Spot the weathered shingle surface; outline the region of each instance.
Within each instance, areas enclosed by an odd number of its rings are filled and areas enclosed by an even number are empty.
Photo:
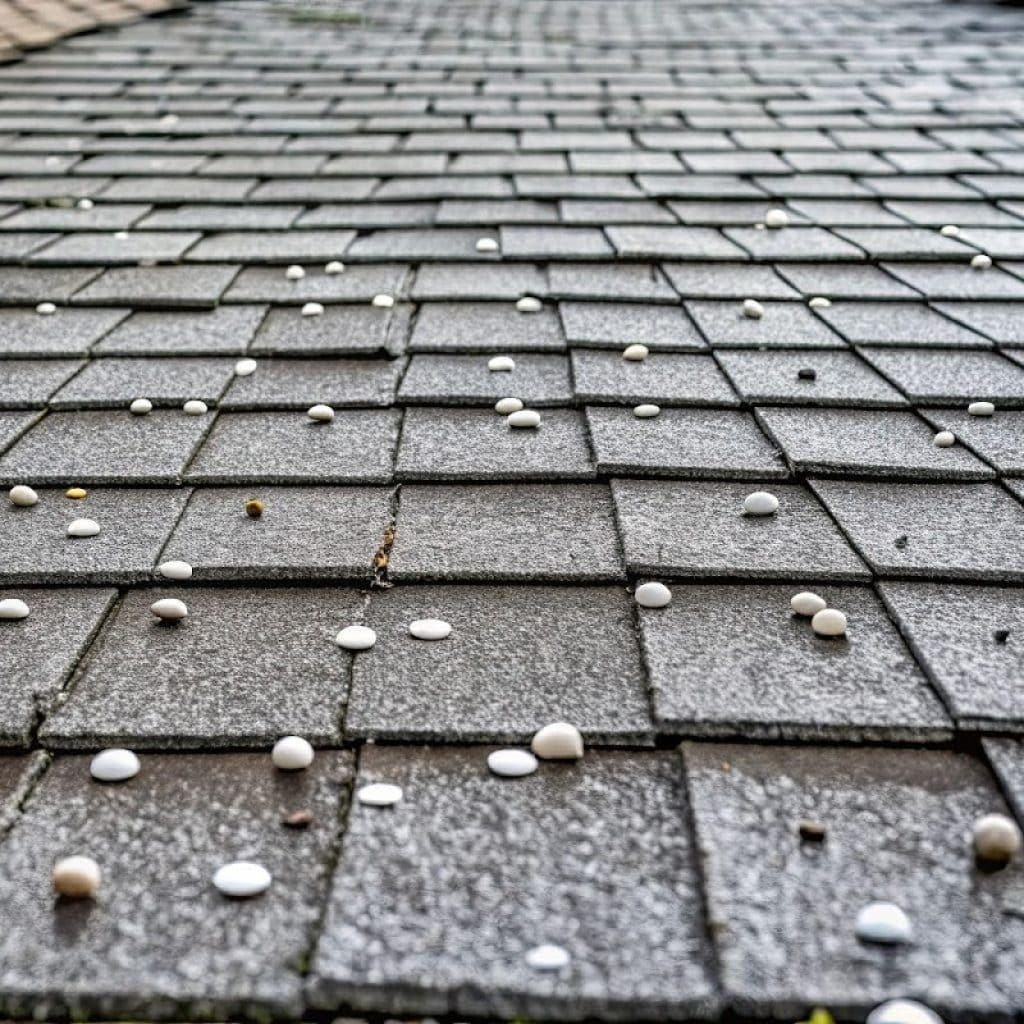
[[[971,824],[985,812],[1024,813],[1024,370],[1024,15],[986,0],[691,4],[685,0],[394,0],[210,0],[160,19],[117,23],[164,0],[0,0],[0,60],[47,42],[26,29],[32,17],[74,33],[101,7],[108,27],[0,64],[0,485],[36,487],[37,506],[0,505],[0,598],[26,601],[30,617],[0,621],[0,1014],[33,1020],[402,1019],[804,1020],[816,1004],[854,1022],[885,998],[915,996],[955,1022],[1024,1018],[1024,886],[1019,862],[997,871],[972,859]],[[582,730],[588,754],[515,780],[490,774],[486,755],[560,719]],[[858,940],[853,921],[870,900],[896,901],[911,919],[913,942],[892,948]],[[49,875],[56,859],[80,852],[99,861],[103,887],[91,904],[54,900]],[[210,885],[216,867],[239,858],[263,862],[275,880],[255,901],[228,901]],[[88,754],[112,744],[139,750],[143,771],[123,786],[92,781]],[[809,589],[849,617],[844,638],[819,637],[788,601]],[[277,772],[268,749],[285,734],[305,735],[318,750],[309,771]],[[389,809],[361,805],[354,790],[375,781],[402,785],[405,798]],[[667,608],[638,607],[633,590],[654,579],[674,590]],[[372,650],[345,651],[334,640],[350,624],[376,631]],[[494,407],[505,398],[539,413],[539,426],[513,427]],[[447,640],[416,640],[408,624],[430,617],[452,624]],[[563,948],[568,964],[540,971],[526,955],[546,943]],[[175,596],[189,605],[183,622],[158,621],[149,606]],[[779,498],[774,516],[743,512],[754,490]],[[194,567],[187,583],[161,574],[169,559]],[[78,518],[97,522],[96,537],[66,536]],[[803,818],[824,826],[824,842],[800,837]],[[282,815],[311,811],[308,829],[285,828]]]

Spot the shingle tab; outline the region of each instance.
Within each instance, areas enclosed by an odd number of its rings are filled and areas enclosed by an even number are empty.
[[[806,307],[800,304],[785,302],[764,303],[764,315],[760,320],[746,316],[741,302],[703,301],[688,301],[684,304],[712,348],[736,348],[795,347],[815,349],[844,348],[846,343]]]
[[[408,346],[410,352],[473,352],[564,351],[565,341],[554,309],[548,306],[535,313],[520,313],[512,302],[432,302],[420,304]]]
[[[619,404],[700,405],[735,406],[740,403],[711,356],[655,352],[643,361],[624,360],[618,352],[574,350],[571,358],[573,378],[577,399],[587,402],[609,402]]]
[[[515,355],[515,369],[511,373],[489,371],[487,357],[476,355],[416,355],[412,357],[402,379],[398,397],[403,404],[469,405],[492,405],[502,397],[519,397],[531,408],[571,404],[573,399],[568,362],[564,356],[526,353]]]

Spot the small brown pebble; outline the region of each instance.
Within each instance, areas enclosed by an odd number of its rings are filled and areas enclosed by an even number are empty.
[[[81,500],[87,498],[87,491],[80,487],[71,487],[65,493],[65,497],[74,500]]]
[[[1010,629],[996,629],[993,634],[996,643],[1001,645],[1006,644],[1010,636]]]
[[[298,829],[305,828],[313,821],[313,812],[308,809],[303,809],[289,813],[282,818],[282,822],[286,827]]]
[[[259,499],[254,498],[247,501],[245,505],[245,510],[248,517],[255,519],[260,517],[264,510],[264,503]]]
[[[809,819],[804,819],[799,822],[798,829],[801,839],[811,842],[820,842],[825,839],[827,831],[824,825],[816,821]]]

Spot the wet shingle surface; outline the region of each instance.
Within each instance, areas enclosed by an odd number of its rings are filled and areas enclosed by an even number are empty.
[[[0,600],[26,601],[30,615],[0,624],[0,1011],[12,1019],[234,1021],[392,1019],[807,1021],[815,1004],[854,1022],[884,998],[917,996],[955,1022],[1024,1016],[1021,864],[982,872],[971,859],[970,828],[981,813],[1024,809],[1024,620],[1024,167],[1020,85],[1024,24],[1019,9],[986,0],[742,3],[414,0],[199,0],[166,17],[114,24],[8,60],[7,48],[29,15],[57,19],[86,1],[0,2],[0,485],[35,487],[38,505],[0,505]],[[526,746],[538,728],[560,720],[582,730],[586,756],[513,780],[490,773],[484,743]],[[874,899],[894,899],[912,920],[913,943],[888,950],[855,939],[857,910]],[[90,854],[104,875],[94,902],[54,901],[48,875],[59,856]],[[253,902],[226,901],[210,882],[222,862],[263,860],[275,879]],[[90,781],[87,755],[114,743],[141,751],[143,772],[123,787]],[[789,600],[806,589],[848,618],[844,637],[821,637]],[[272,768],[270,746],[292,732],[316,746],[313,768],[292,775]],[[349,806],[355,779],[405,787],[395,807]],[[335,642],[339,630],[361,623],[376,631],[372,648],[353,653]],[[633,594],[646,581],[672,587],[667,607],[641,607]],[[430,617],[452,625],[445,640],[416,639],[409,624]],[[774,515],[744,514],[744,499],[761,490],[779,499]],[[500,399],[538,412],[538,426],[510,425]],[[186,603],[185,619],[161,622],[150,607],[165,598]],[[547,971],[526,954],[551,943],[569,960]],[[111,19],[164,0],[110,0]],[[800,840],[802,818],[825,826],[824,842]],[[158,566],[185,560],[193,576],[175,583]],[[311,809],[309,828],[285,828],[282,814]],[[66,536],[83,517],[99,524],[96,537]]]

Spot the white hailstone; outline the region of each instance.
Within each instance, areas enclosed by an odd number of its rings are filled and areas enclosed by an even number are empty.
[[[45,301],[37,304],[35,308],[37,313],[41,315],[53,315],[56,311],[56,305],[52,302]]]
[[[832,305],[831,300],[823,296],[814,296],[809,301],[809,307],[817,309],[820,308],[828,308]]]
[[[108,748],[97,753],[90,762],[90,775],[98,781],[107,782],[119,782],[126,781],[136,776],[140,770],[140,761],[133,751],[123,748]]]
[[[866,1024],[943,1024],[942,1018],[927,1006],[914,1000],[904,999],[894,999],[878,1005],[867,1015]]]
[[[478,252],[487,253],[497,252],[499,247],[497,240],[489,237],[481,237],[476,242],[475,247]]]
[[[302,280],[305,276],[305,271],[303,267],[299,265],[291,265],[287,267],[285,274],[287,280]]]
[[[30,613],[29,607],[23,600],[15,598],[0,599],[0,620],[20,620],[28,617]]]
[[[177,124],[180,120],[179,114],[174,113],[168,113],[163,115],[160,119],[160,124],[169,126]]]
[[[941,227],[940,234],[947,237],[954,237],[960,235],[960,229],[957,225],[948,224]]]
[[[659,416],[661,411],[660,407],[655,404],[640,404],[633,408],[633,413],[636,418],[655,418]]]
[[[777,229],[787,226],[789,222],[788,213],[784,210],[777,208],[772,208],[767,211],[764,218],[764,224],[769,228]]]
[[[372,300],[372,305],[379,308],[390,308],[394,306],[394,299],[391,295],[382,293],[374,296]]]
[[[528,966],[535,970],[544,971],[555,971],[565,968],[571,961],[570,955],[564,948],[551,944],[544,944],[531,948],[525,955],[525,960]]]
[[[213,884],[223,895],[235,898],[246,898],[258,895],[266,890],[272,882],[272,875],[262,866],[253,862],[239,861],[226,864],[219,868],[212,877]]]
[[[491,752],[487,758],[487,764],[490,771],[497,775],[505,777],[521,777],[534,773],[538,767],[538,761],[532,753],[521,749],[507,748]]]
[[[292,735],[284,737],[277,741],[272,750],[271,758],[275,767],[284,771],[297,771],[307,769],[314,761],[314,749],[308,741],[301,737]]]
[[[99,889],[101,878],[100,869],[96,861],[89,857],[78,855],[65,858],[56,863],[52,872],[52,883],[55,890],[60,896],[72,899],[92,898]]]
[[[409,626],[409,634],[417,639],[433,641],[445,639],[450,635],[452,628],[450,624],[443,620],[431,618],[412,621]]]
[[[139,398],[132,401],[129,408],[130,412],[136,416],[141,416],[149,414],[153,408],[152,402],[145,398]]]
[[[792,597],[790,602],[791,608],[796,614],[807,617],[812,617],[827,608],[827,602],[818,595],[812,592],[799,592]]]
[[[584,741],[579,729],[570,723],[562,722],[555,722],[543,727],[534,734],[531,743],[531,751],[538,757],[543,759],[574,760],[582,758],[584,753]]]
[[[185,581],[191,579],[193,574],[193,567],[188,563],[178,560],[172,560],[160,564],[157,568],[158,573],[164,578],[175,581]]]
[[[1007,862],[1019,852],[1022,844],[1021,830],[1013,820],[1002,814],[992,813],[983,816],[976,821],[973,827],[973,843],[976,854],[982,859],[997,862]]]
[[[306,317],[319,316],[324,313],[324,309],[323,305],[317,302],[306,302],[301,308],[301,315]]]
[[[495,356],[490,358],[487,365],[489,371],[496,372],[506,372],[515,370],[515,362],[510,356]]]
[[[666,606],[671,602],[672,596],[671,590],[662,583],[654,581],[645,583],[637,587],[634,593],[635,600],[640,606],[648,608],[661,608]]]
[[[994,415],[995,408],[993,403],[986,401],[971,402],[968,406],[968,410],[969,415],[981,417],[988,417]]]
[[[519,312],[526,313],[531,313],[540,312],[542,308],[541,300],[533,296],[524,296],[516,301],[516,308]]]
[[[73,538],[88,538],[96,536],[100,533],[100,527],[94,520],[83,518],[72,520],[67,529],[67,536]]]
[[[508,397],[500,399],[496,402],[494,408],[496,413],[506,415],[520,411],[524,408],[524,404],[522,400],[517,398]]]
[[[372,628],[362,625],[354,624],[343,628],[336,636],[335,641],[338,646],[348,650],[358,651],[367,650],[374,646],[377,638],[375,632]]]
[[[524,408],[510,414],[507,418],[508,425],[513,428],[526,429],[530,429],[538,427],[541,422],[541,417],[538,411]]]
[[[990,256],[984,253],[980,253],[971,258],[970,265],[973,269],[981,270],[990,268],[992,265],[992,260]]]
[[[114,233],[113,237],[118,240],[126,240],[130,237],[128,231],[124,230],[119,230]]]
[[[910,922],[903,910],[895,904],[887,902],[872,902],[863,907],[858,913],[855,923],[855,934],[863,941],[885,944],[901,944],[909,942],[913,936]]]
[[[648,347],[639,343],[634,343],[626,347],[622,353],[622,358],[627,361],[643,361],[648,357],[649,353]]]
[[[34,489],[26,485],[16,485],[9,490],[8,495],[9,501],[14,505],[20,507],[32,507],[38,503],[38,496]]]
[[[45,157],[44,164],[48,166],[54,166],[58,165],[60,161],[59,157],[54,155],[50,155]]]
[[[949,431],[941,431],[936,433],[933,439],[933,443],[935,447],[944,448],[952,447],[955,443],[956,439],[954,434]]]
[[[760,319],[764,316],[765,310],[762,304],[755,299],[749,298],[744,300],[742,306],[744,315],[749,318],[754,319]]]
[[[307,417],[316,422],[323,422],[328,423],[333,421],[335,417],[335,412],[330,406],[323,404],[315,404],[307,410]]]
[[[183,411],[186,415],[195,416],[205,415],[208,411],[206,403],[200,400],[189,400],[184,403],[183,407]]]
[[[152,614],[161,620],[175,621],[182,620],[188,616],[188,609],[184,602],[179,599],[171,598],[156,600],[150,607]]]
[[[94,206],[93,201],[87,197],[83,197],[77,201],[77,208],[84,210],[91,210]]]
[[[772,515],[779,509],[779,502],[776,496],[768,492],[756,491],[748,495],[743,502],[743,511],[746,515],[755,516],[767,516]]]
[[[403,796],[402,788],[397,785],[385,783],[375,783],[362,786],[357,792],[357,798],[362,805],[380,807],[392,806],[400,801]]]
[[[257,363],[255,359],[249,358],[242,358],[236,362],[234,369],[235,375],[245,377],[253,374],[257,368]]]
[[[811,622],[812,629],[817,635],[831,637],[843,636],[847,629],[847,616],[837,609],[825,608],[816,612],[813,616]]]
[[[326,274],[333,275],[343,273],[345,268],[344,263],[337,260],[332,260],[326,264],[324,269]]]

